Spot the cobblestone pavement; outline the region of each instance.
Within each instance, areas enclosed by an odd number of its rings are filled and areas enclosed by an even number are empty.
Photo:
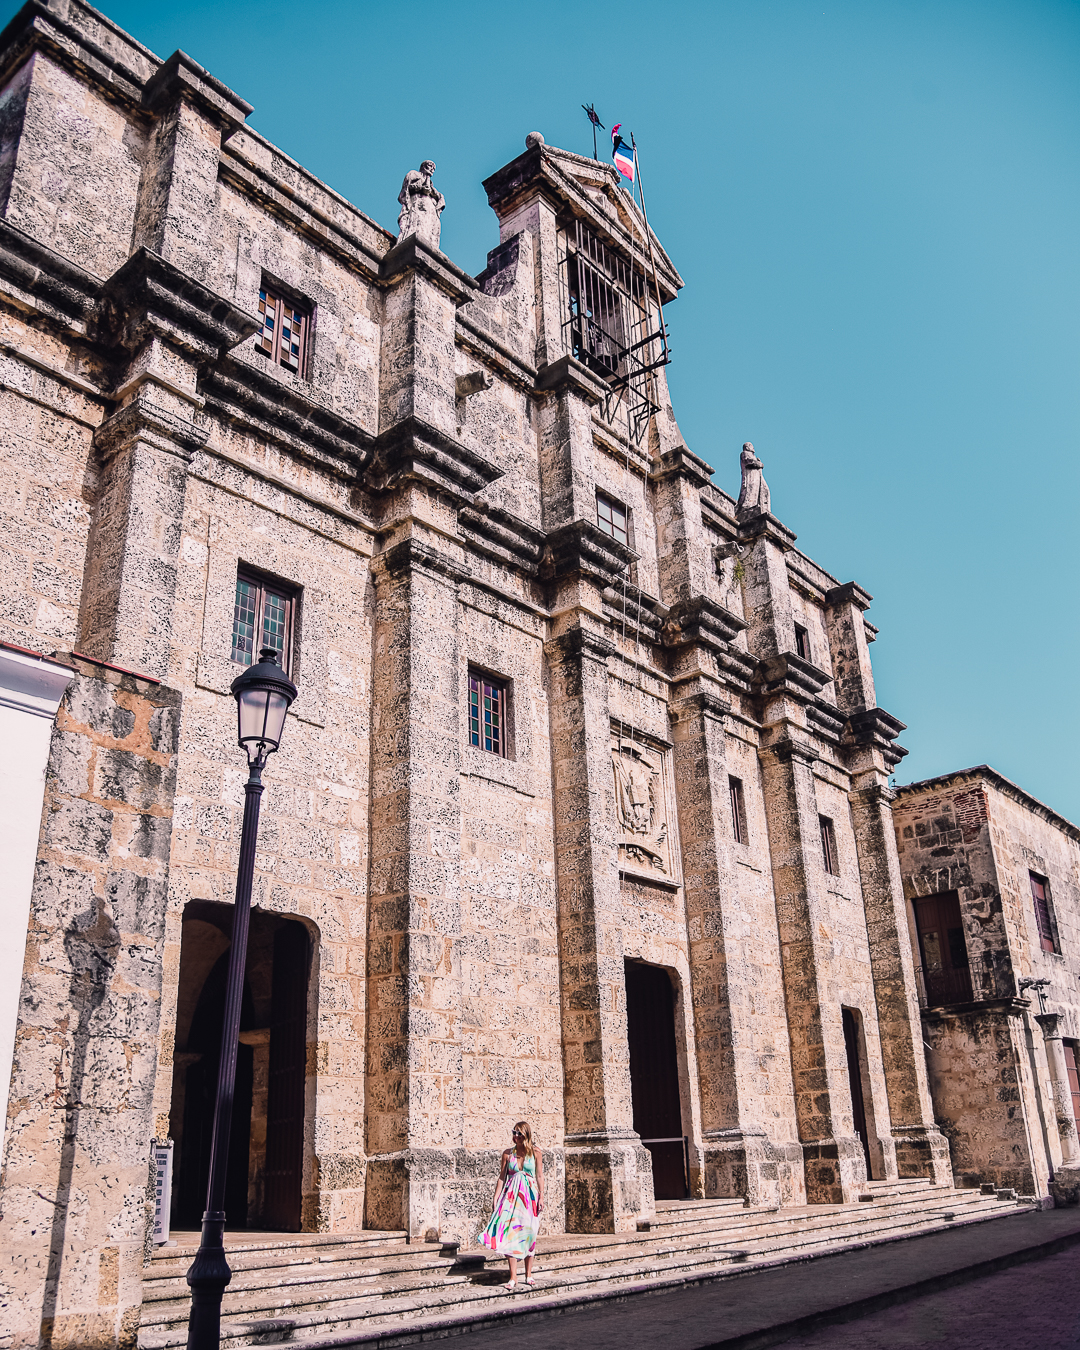
[[[845,1324],[829,1326],[810,1334],[782,1342],[783,1350],[912,1350],[916,1347],[941,1347],[950,1350],[1073,1350],[1080,1345],[1080,1249],[1073,1248],[1042,1260],[1020,1265],[953,1288],[934,1293]]]

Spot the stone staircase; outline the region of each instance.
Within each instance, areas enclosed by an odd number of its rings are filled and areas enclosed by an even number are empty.
[[[625,1291],[627,1286],[654,1287],[812,1256],[818,1253],[932,1231],[957,1224],[1000,1218],[1031,1207],[1007,1192],[956,1190],[919,1181],[869,1182],[859,1203],[781,1209],[749,1209],[738,1200],[658,1201],[655,1221],[648,1232],[598,1235],[563,1234],[540,1238],[535,1265],[536,1289],[510,1298],[501,1288],[507,1277],[505,1260],[469,1248],[457,1254],[437,1243],[407,1243],[402,1232],[296,1235],[237,1233],[226,1240],[233,1277],[223,1299],[222,1348],[287,1343],[309,1350],[360,1343],[391,1331],[443,1327],[480,1320],[512,1302],[516,1311],[529,1302],[564,1303]],[[189,1294],[184,1275],[196,1251],[197,1235],[180,1234],[176,1248],[159,1248],[146,1270],[139,1350],[166,1350],[186,1343]]]

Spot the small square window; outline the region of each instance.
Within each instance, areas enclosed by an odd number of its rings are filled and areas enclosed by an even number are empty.
[[[832,875],[839,876],[839,868],[833,821],[827,817],[819,816],[819,821],[824,865],[827,872]]]
[[[295,618],[296,594],[293,589],[271,579],[262,578],[241,568],[237,574],[233,622],[231,660],[243,666],[251,665],[263,647],[270,647],[277,651],[284,671],[289,674],[291,666],[293,630]]]
[[[1050,904],[1049,884],[1047,878],[1029,872],[1029,880],[1042,950],[1055,953],[1058,949],[1055,941]]]
[[[812,659],[808,629],[797,624],[795,624],[795,632],[796,652],[799,657],[809,661]]]
[[[508,693],[507,683],[470,668],[468,682],[469,744],[502,757],[508,757],[507,737],[508,729],[507,717]]]
[[[622,544],[630,546],[629,511],[625,506],[598,492],[596,496],[597,522],[601,530]]]
[[[311,307],[287,298],[276,288],[265,280],[259,294],[258,313],[263,326],[255,339],[256,350],[302,377],[307,378],[308,355],[311,327]]]
[[[732,819],[733,837],[736,843],[744,844],[748,842],[747,837],[745,811],[743,793],[743,786],[740,780],[729,776],[729,789]]]

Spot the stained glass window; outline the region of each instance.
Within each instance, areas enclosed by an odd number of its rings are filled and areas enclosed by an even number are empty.
[[[501,756],[506,756],[506,687],[504,683],[483,675],[469,671],[469,744]]]
[[[306,361],[310,322],[310,313],[264,285],[259,294],[259,316],[262,322],[262,327],[255,340],[256,349],[293,372],[306,377]]]
[[[233,661],[245,667],[252,664],[261,648],[269,646],[279,653],[283,670],[288,673],[291,663],[291,640],[296,596],[287,589],[238,570],[235,596],[231,655]]]

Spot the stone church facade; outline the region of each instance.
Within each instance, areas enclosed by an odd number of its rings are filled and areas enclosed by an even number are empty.
[[[952,1180],[948,1142],[934,1122],[890,781],[903,725],[875,703],[867,593],[808,559],[770,508],[760,458],[745,446],[738,501],[682,438],[668,397],[659,327],[682,279],[609,167],[529,138],[525,151],[484,183],[499,229],[485,271],[472,278],[437,248],[442,201],[427,163],[405,179],[399,235],[385,230],[247,127],[248,105],[181,52],[162,62],[81,0],[49,0],[24,7],[0,37],[0,364],[3,584],[0,713],[12,744],[0,862],[16,881],[3,913],[0,1069],[6,1094],[2,1232],[10,1345],[130,1345],[138,1326],[151,1140],[174,1140],[173,1223],[199,1223],[244,779],[229,683],[264,641],[276,647],[300,692],[265,780],[230,1168],[229,1222],[285,1231],[382,1229],[468,1239],[481,1223],[511,1123],[527,1117],[546,1155],[548,1231],[634,1231],[660,1196],[741,1196],[753,1206],[856,1200],[867,1178]]]

